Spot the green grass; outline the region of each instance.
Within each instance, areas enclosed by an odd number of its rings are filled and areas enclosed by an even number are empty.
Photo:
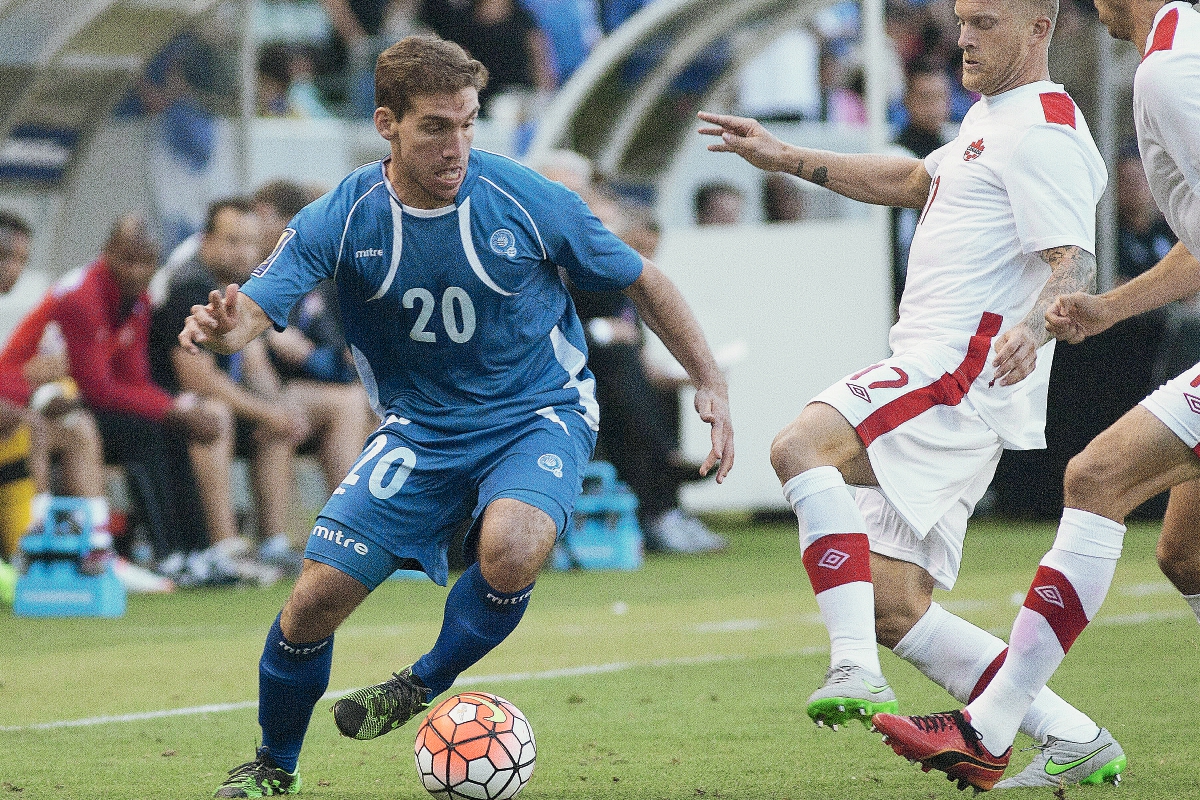
[[[835,733],[810,724],[803,703],[827,668],[827,638],[798,555],[794,526],[749,528],[732,521],[721,528],[733,540],[729,553],[705,557],[654,557],[634,573],[547,573],[540,579],[528,614],[516,633],[462,678],[473,688],[496,692],[517,704],[533,723],[539,747],[537,770],[521,798],[755,798],[965,798],[937,773],[924,774],[895,756],[875,735],[856,724]],[[43,729],[38,724],[255,700],[262,637],[289,590],[282,586],[267,590],[219,590],[130,599],[128,615],[118,620],[39,620],[0,615],[0,798],[207,798],[230,767],[250,758],[258,733],[254,708]],[[1054,688],[1116,734],[1131,762],[1122,787],[1067,788],[1067,798],[1176,798],[1200,795],[1191,759],[1200,755],[1191,738],[1200,689],[1196,668],[1200,626],[1154,565],[1155,527],[1133,527],[1107,603],[1051,682]],[[446,591],[427,582],[389,582],[369,598],[338,634],[330,690],[343,690],[378,681],[424,652],[436,634]],[[318,705],[301,760],[305,798],[426,798],[413,771],[413,726],[365,744],[339,738],[323,701]],[[1053,539],[1053,527],[984,521],[970,531],[959,588],[936,598],[951,610],[1005,637],[1037,562]],[[944,710],[958,704],[906,664],[885,651],[882,664],[908,713]],[[1051,789],[1003,792],[1015,800],[1053,797]],[[1016,753],[1013,764],[1021,768],[1033,754]],[[596,666],[564,676],[538,674]]]

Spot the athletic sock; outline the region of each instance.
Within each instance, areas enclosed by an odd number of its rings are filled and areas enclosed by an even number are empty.
[[[1001,639],[947,611],[937,603],[932,603],[925,615],[910,629],[893,650],[962,703],[968,703],[982,693],[1004,661],[1008,648]],[[1099,732],[1098,726],[1085,714],[1045,687],[1037,696],[1020,724],[1020,731],[1039,742],[1045,742],[1047,735],[1075,742],[1090,742]]]
[[[278,615],[269,632],[260,662],[259,721],[262,731],[262,743],[278,766],[288,772],[295,772],[301,747],[313,709],[328,687],[332,660],[333,634],[317,642],[295,643],[284,638]]]
[[[1063,514],[1053,548],[1043,558],[1012,629],[1009,653],[990,684],[967,708],[975,728],[981,734],[984,745],[994,754],[1001,754],[1011,745],[1021,720],[1036,696],[1061,662],[1074,641],[1098,610],[1111,583],[1126,526],[1090,512],[1067,508]]]
[[[525,612],[534,584],[512,593],[500,592],[489,585],[482,574],[479,563],[475,562],[458,579],[448,594],[442,627],[434,646],[413,665],[412,671],[430,690],[430,697],[436,696],[450,687],[459,674],[478,661],[513,631]]]
[[[1200,619],[1200,594],[1194,595],[1183,595],[1184,599],[1191,608],[1199,621]]]
[[[881,673],[875,636],[874,589],[871,579],[868,542],[865,521],[839,471],[833,466],[822,466],[805,471],[786,482],[783,488],[785,498],[798,516],[802,559],[815,593],[821,616],[830,637],[830,663],[833,667],[844,661],[854,662],[876,674]]]

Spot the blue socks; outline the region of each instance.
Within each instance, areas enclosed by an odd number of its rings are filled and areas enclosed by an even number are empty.
[[[436,696],[450,687],[459,674],[478,661],[512,632],[524,614],[534,583],[514,593],[503,593],[491,588],[482,575],[479,564],[475,562],[464,572],[451,589],[446,602],[443,625],[433,648],[413,665],[412,671],[431,690],[430,697]]]
[[[295,772],[302,743],[314,706],[327,690],[332,662],[333,635],[316,642],[299,644],[288,641],[282,633],[278,615],[268,634],[260,662],[259,721],[262,731],[262,743],[278,766],[288,772]]]

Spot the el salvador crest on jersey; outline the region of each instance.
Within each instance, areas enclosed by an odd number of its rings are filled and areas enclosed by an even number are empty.
[[[555,454],[547,453],[539,457],[537,463],[540,468],[553,474],[558,478],[562,478],[564,465],[561,457]]]
[[[512,258],[517,255],[516,238],[512,231],[506,228],[500,228],[492,233],[489,240],[489,245],[492,251],[498,255]]]

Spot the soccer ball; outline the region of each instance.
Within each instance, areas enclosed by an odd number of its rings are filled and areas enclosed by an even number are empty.
[[[418,729],[414,748],[417,769],[425,788],[435,797],[450,800],[503,800],[514,797],[530,778],[535,764],[535,744],[532,729],[523,714],[509,702],[497,696],[480,692],[466,692],[449,697],[430,711]]]

